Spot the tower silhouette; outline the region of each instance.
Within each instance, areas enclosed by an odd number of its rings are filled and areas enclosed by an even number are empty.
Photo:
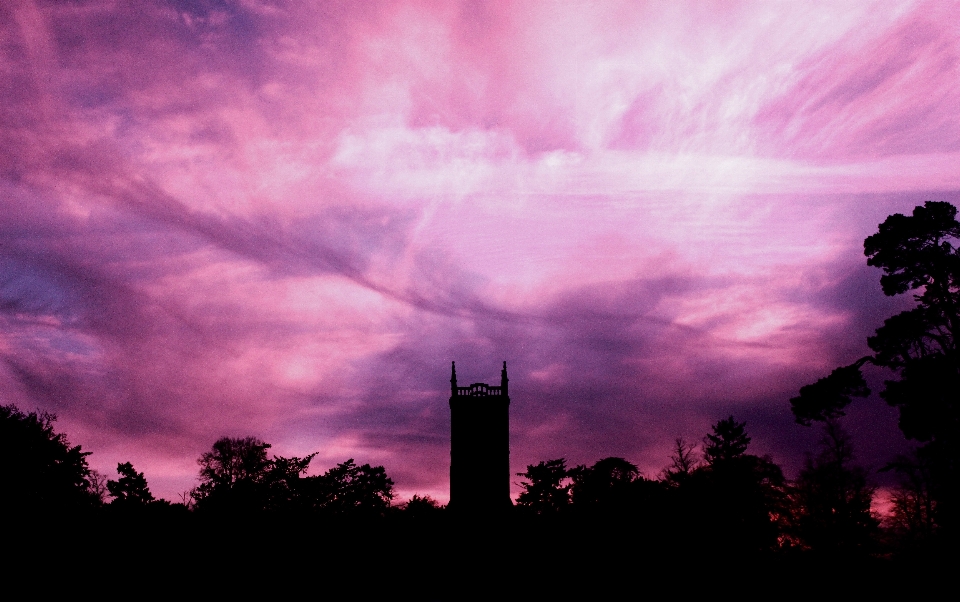
[[[480,514],[497,512],[511,506],[510,492],[509,439],[509,403],[507,368],[504,360],[500,387],[477,382],[464,388],[457,385],[455,362],[452,363],[450,408],[451,412],[451,436],[450,507],[452,511],[463,514]]]

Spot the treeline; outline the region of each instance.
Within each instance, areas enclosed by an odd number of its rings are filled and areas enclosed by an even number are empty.
[[[865,470],[856,465],[847,435],[835,420],[826,423],[822,445],[792,482],[770,458],[751,454],[745,424],[730,417],[717,422],[699,445],[677,439],[667,467],[654,478],[645,477],[629,460],[613,457],[570,468],[563,459],[541,461],[518,474],[522,491],[513,507],[489,514],[464,515],[419,495],[398,504],[385,468],[347,460],[313,477],[305,474],[313,457],[270,456],[270,445],[256,438],[221,438],[199,458],[198,486],[174,503],[155,498],[144,475],[128,462],[118,464],[116,478],[107,478],[88,468],[86,453],[53,429],[54,416],[0,405],[0,444],[5,490],[0,497],[6,549],[14,552],[7,574],[37,574],[36,584],[68,574],[82,580],[109,566],[116,577],[137,588],[146,580],[196,592],[195,580],[212,596],[227,588],[240,593],[248,586],[292,587],[307,577],[352,597],[380,597],[378,592],[430,593],[430,600],[463,599],[466,593],[526,600],[617,595],[645,575],[688,593],[705,592],[735,576],[759,587],[811,593],[854,582],[858,592],[888,594],[892,586],[926,591],[949,585],[957,550],[941,523],[943,513],[922,473],[913,472],[895,496],[893,516],[881,517],[870,509],[874,493]]]
[[[677,438],[668,465],[655,479],[643,476],[636,465],[619,457],[604,458],[592,465],[568,466],[563,458],[539,462],[518,475],[522,489],[512,512],[494,516],[462,517],[474,521],[528,526],[549,540],[551,528],[561,533],[643,532],[648,547],[682,547],[712,542],[733,553],[754,555],[812,553],[866,557],[908,551],[933,541],[939,530],[937,504],[921,472],[911,471],[892,498],[893,514],[883,518],[871,508],[875,492],[864,469],[856,465],[849,438],[836,419],[825,423],[820,451],[808,457],[796,480],[790,481],[769,457],[750,454],[746,424],[731,417],[718,421],[699,445]],[[7,485],[14,494],[1,496],[6,516],[70,517],[98,511],[104,516],[158,518],[168,521],[187,521],[190,516],[246,521],[262,519],[351,523],[404,519],[432,529],[451,524],[448,510],[425,495],[396,504],[392,481],[382,466],[357,465],[352,458],[312,477],[306,474],[315,453],[302,457],[270,456],[270,445],[257,438],[220,438],[199,459],[198,485],[177,503],[155,498],[143,473],[128,462],[117,465],[117,479],[108,478],[87,467],[87,453],[55,431],[52,414],[23,412],[12,406],[0,406],[0,442]]]
[[[866,471],[855,464],[849,438],[836,420],[827,425],[819,452],[808,458],[796,481],[787,481],[780,467],[768,457],[748,453],[750,439],[744,424],[731,417],[718,421],[699,446],[677,437],[669,464],[656,479],[644,477],[635,465],[620,457],[605,458],[590,466],[567,467],[563,458],[527,466],[517,504],[517,511],[537,516],[540,520],[616,524],[618,529],[643,532],[647,541],[658,540],[657,546],[677,548],[718,545],[731,554],[757,555],[810,552],[851,557],[891,552],[901,536],[896,518],[885,519],[870,507],[876,490],[868,483]],[[912,512],[911,507],[898,506],[897,512]]]
[[[54,430],[55,415],[42,412],[23,412],[13,405],[0,406],[0,455],[11,495],[0,496],[5,515],[68,515],[100,509],[121,512],[126,516],[139,512],[146,514],[195,512],[199,514],[231,516],[275,513],[341,515],[372,517],[382,516],[390,509],[393,498],[393,483],[382,466],[358,465],[351,458],[320,475],[305,476],[315,454],[299,457],[268,456],[271,445],[253,437],[238,438],[222,437],[199,458],[198,487],[183,493],[178,503],[154,497],[144,475],[129,462],[117,464],[117,479],[111,479],[89,467],[86,458],[90,453],[70,445],[65,435]],[[437,506],[431,499],[417,497],[413,504]]]

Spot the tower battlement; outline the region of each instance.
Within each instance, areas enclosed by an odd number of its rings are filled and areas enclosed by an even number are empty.
[[[475,383],[466,387],[457,387],[455,394],[455,396],[497,396],[504,395],[501,387],[497,386],[488,385],[484,383]]]

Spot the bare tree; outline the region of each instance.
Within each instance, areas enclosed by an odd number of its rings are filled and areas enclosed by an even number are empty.
[[[696,444],[687,442],[682,436],[675,437],[674,446],[670,458],[671,462],[670,466],[663,470],[663,478],[667,480],[674,481],[681,480],[685,478],[700,464],[696,452]]]
[[[796,480],[790,489],[790,499],[792,503],[792,532],[802,546],[821,551],[870,551],[880,521],[870,509],[875,489],[867,483],[867,470],[853,464],[854,456],[850,438],[835,417],[825,421],[819,454],[808,457]]]
[[[89,473],[87,476],[88,490],[101,504],[105,503],[108,494],[107,483],[107,476],[94,469],[90,469]]]
[[[893,470],[901,474],[901,483],[892,494],[893,511],[887,522],[900,539],[905,542],[926,537],[937,530],[936,514],[937,510],[937,502],[931,494],[931,472],[928,459],[922,454],[915,451],[909,455],[899,455],[881,471]]]
[[[194,489],[190,489],[184,491],[179,494],[181,500],[181,504],[188,509],[192,509],[194,505],[195,501],[194,496]]]

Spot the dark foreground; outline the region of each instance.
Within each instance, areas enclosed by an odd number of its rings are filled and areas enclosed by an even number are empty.
[[[895,553],[820,553],[791,549],[758,552],[743,549],[736,541],[720,542],[691,533],[672,534],[601,518],[552,520],[512,515],[500,521],[454,520],[449,514],[418,520],[381,518],[361,520],[296,520],[289,517],[213,518],[183,512],[160,517],[106,515],[102,513],[51,521],[6,520],[4,581],[9,589],[18,583],[31,593],[110,593],[108,597],[173,596],[189,599],[227,595],[307,595],[316,598],[383,600],[399,596],[428,600],[497,599],[522,600],[684,598],[694,595],[723,599],[792,598],[799,596],[857,597],[876,596],[880,599],[931,594],[942,600],[956,596],[957,549],[939,541],[914,550]]]

